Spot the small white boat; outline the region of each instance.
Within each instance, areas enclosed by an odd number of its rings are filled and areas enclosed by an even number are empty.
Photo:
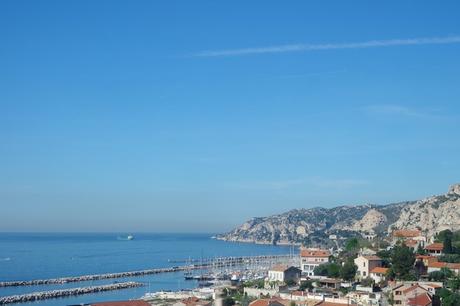
[[[123,236],[121,236],[117,237],[118,240],[127,241],[133,240],[134,238],[134,236],[130,234],[129,235]]]

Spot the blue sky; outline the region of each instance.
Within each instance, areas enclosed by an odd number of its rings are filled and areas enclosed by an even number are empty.
[[[460,22],[458,1],[388,1],[377,4],[366,1],[46,1],[0,1],[0,231],[224,231],[253,216],[264,216],[293,208],[402,201],[445,192],[450,184],[460,182]]]

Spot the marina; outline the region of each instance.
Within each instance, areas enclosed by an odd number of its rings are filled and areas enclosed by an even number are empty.
[[[99,274],[78,276],[47,279],[12,281],[0,282],[0,287],[9,287],[30,286],[56,284],[72,283],[99,280],[142,276],[154,274],[168,273],[197,270],[209,269],[213,270],[218,269],[223,269],[236,266],[244,265],[250,267],[257,266],[258,270],[264,265],[268,266],[275,263],[280,263],[297,259],[291,255],[260,255],[258,256],[221,257],[217,258],[204,260],[203,263],[165,268],[148,269],[144,270],[113,273]],[[191,276],[190,279],[201,280],[209,280],[209,277],[199,276]]]

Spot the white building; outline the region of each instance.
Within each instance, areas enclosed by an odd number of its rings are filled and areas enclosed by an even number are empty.
[[[375,283],[379,283],[385,281],[386,275],[387,271],[388,273],[388,268],[380,267],[376,267],[371,270],[370,269],[369,275],[374,281]]]
[[[460,263],[452,263],[433,261],[428,262],[427,273],[429,273],[437,271],[441,271],[442,268],[446,268],[450,270],[456,274],[456,275],[460,275]]]
[[[298,283],[299,279],[300,281],[301,270],[295,267],[291,266],[279,265],[280,266],[275,266],[268,271],[268,276],[267,281],[270,282],[277,282],[286,283],[292,281]]]
[[[314,268],[321,264],[328,263],[329,261],[330,252],[328,250],[316,249],[302,249],[300,254],[301,266],[302,273],[306,274],[308,276],[314,276]]]
[[[358,267],[357,274],[357,278],[361,280],[365,278],[370,277],[370,271],[375,268],[377,267],[381,267],[382,261],[380,257],[373,255],[369,255],[371,256],[361,256],[357,257],[354,261],[355,265]]]

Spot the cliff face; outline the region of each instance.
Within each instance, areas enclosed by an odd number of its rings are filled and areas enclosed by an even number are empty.
[[[272,244],[273,243],[299,243],[314,233],[329,234],[343,231],[360,233],[373,231],[378,233],[403,228],[420,228],[429,235],[448,228],[454,230],[460,229],[460,184],[450,186],[449,192],[444,195],[430,197],[422,200],[384,205],[370,205],[342,206],[328,209],[324,208],[296,209],[282,214],[266,217],[254,218],[226,234],[219,235],[218,238],[223,240]]]

